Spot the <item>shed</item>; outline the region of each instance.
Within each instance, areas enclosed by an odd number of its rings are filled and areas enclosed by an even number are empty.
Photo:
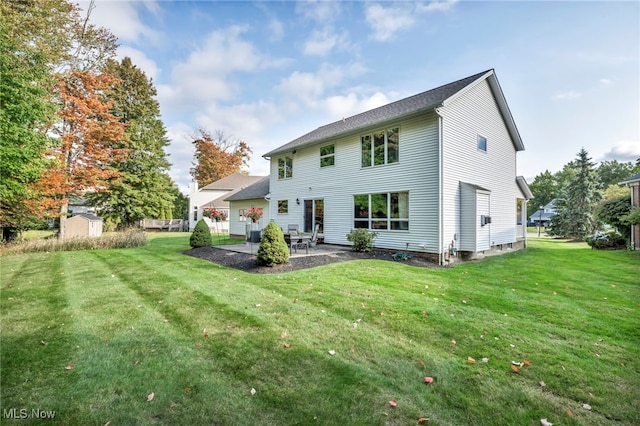
[[[93,214],[79,214],[65,220],[66,224],[65,234],[67,238],[82,237],[98,237],[102,235],[103,223],[103,219]]]

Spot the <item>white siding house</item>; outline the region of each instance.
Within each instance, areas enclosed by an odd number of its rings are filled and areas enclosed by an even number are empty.
[[[459,252],[473,256],[487,251],[522,246],[526,243],[526,201],[531,194],[523,178],[516,176],[516,154],[524,147],[493,70],[489,70],[411,97],[321,127],[264,155],[270,162],[270,218],[283,227],[294,222],[309,233],[318,222],[325,243],[350,244],[345,236],[354,228],[364,228],[379,232],[374,244],[381,248],[409,250],[430,255],[443,263]]]
[[[232,194],[225,199],[229,204],[230,208],[229,225],[229,234],[233,237],[246,237],[248,240],[251,230],[261,230],[270,222],[269,200],[269,177],[265,176],[251,185],[239,191]],[[254,208],[263,209],[264,215],[257,223],[253,223],[245,215],[248,210]]]
[[[236,173],[209,184],[200,189],[195,181],[191,182],[189,198],[189,230],[192,231],[199,220],[203,218],[203,208],[212,208],[226,212],[228,220],[217,223],[217,224],[208,218],[204,218],[211,228],[215,228],[217,231],[226,232],[229,230],[229,219],[231,215],[229,204],[225,199],[232,194],[245,188],[263,178],[265,176],[250,176],[240,173]]]

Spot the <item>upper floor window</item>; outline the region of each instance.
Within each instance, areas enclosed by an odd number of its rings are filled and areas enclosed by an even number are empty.
[[[478,139],[477,146],[478,150],[485,152],[487,151],[487,140],[485,137],[478,135]]]
[[[379,131],[372,134],[361,136],[362,167],[368,167],[399,162],[399,127],[387,129]]]
[[[320,149],[320,167],[334,166],[335,162],[335,147],[332,143],[331,145],[322,146]]]
[[[278,179],[284,179],[293,177],[292,176],[293,157],[286,156],[278,159]]]
[[[361,228],[379,230],[409,230],[409,192],[395,192],[393,193],[359,194],[354,196],[354,228]]]

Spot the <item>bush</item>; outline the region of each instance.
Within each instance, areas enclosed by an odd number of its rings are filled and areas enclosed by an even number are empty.
[[[257,254],[258,264],[266,266],[271,266],[288,262],[289,256],[289,249],[284,239],[284,236],[280,227],[275,222],[271,222],[265,227]]]
[[[362,252],[370,252],[374,249],[374,244],[373,240],[378,236],[378,232],[370,232],[365,229],[355,229],[350,232],[347,236],[347,240],[353,243],[352,248],[353,251]]]
[[[204,247],[208,247],[212,245],[212,238],[210,230],[206,222],[202,219],[197,222],[197,223],[190,237],[190,246],[193,248]]]
[[[591,236],[586,238],[586,241],[589,246],[595,249],[607,249],[624,247],[626,244],[626,240],[621,234],[617,233],[609,233],[597,232]]]

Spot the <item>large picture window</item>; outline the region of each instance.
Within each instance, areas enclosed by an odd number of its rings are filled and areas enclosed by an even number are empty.
[[[385,193],[363,194],[354,195],[354,228],[360,228],[376,230],[409,230],[409,192],[393,192],[391,193]]]
[[[399,128],[396,127],[375,132],[372,134],[361,136],[361,141],[362,167],[368,167],[394,163],[399,161]]]
[[[293,159],[292,157],[286,156],[278,159],[278,179],[292,178]]]

